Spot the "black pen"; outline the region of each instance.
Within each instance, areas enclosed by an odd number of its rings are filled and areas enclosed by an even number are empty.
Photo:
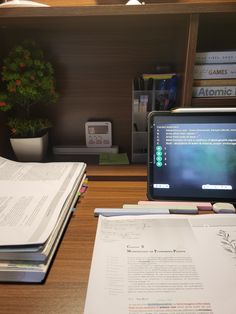
[[[144,79],[141,77],[139,77],[139,80],[140,90],[145,90],[144,83]]]

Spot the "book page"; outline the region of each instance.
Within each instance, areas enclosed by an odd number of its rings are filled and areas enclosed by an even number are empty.
[[[43,244],[47,240],[55,225],[63,207],[74,186],[79,184],[85,169],[85,163],[23,163],[11,161],[0,157],[0,246]]]
[[[85,309],[85,314],[101,313],[106,314],[158,314],[183,313],[194,314],[198,313],[205,314],[234,314],[236,306],[234,294],[236,286],[236,265],[235,261],[236,253],[226,248],[226,242],[236,238],[236,215],[230,215],[219,215],[217,221],[214,215],[203,215],[199,220],[197,216],[192,217],[169,215],[155,215],[157,216],[104,217],[100,216],[98,226],[88,287]]]

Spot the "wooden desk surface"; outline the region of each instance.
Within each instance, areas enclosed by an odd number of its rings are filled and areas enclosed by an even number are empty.
[[[147,173],[147,168],[145,165],[140,164],[136,165],[127,165],[111,166],[105,165],[107,166],[94,166],[92,165],[88,167],[87,175],[93,180],[105,180],[103,181],[112,180],[117,180],[130,181],[128,180],[137,181],[146,181]]]
[[[105,168],[88,167],[88,175],[95,178],[97,174],[97,181],[89,181],[89,186],[87,192],[80,200],[76,212],[71,219],[45,282],[42,284],[0,284],[0,313],[9,314],[13,313],[36,314],[48,314],[53,313],[60,314],[82,314],[83,312],[87,286],[92,254],[97,224],[97,219],[93,215],[93,211],[95,207],[119,207],[126,203],[135,203],[142,199],[146,199],[146,185],[145,181],[132,181],[141,175],[145,175],[145,168],[141,166],[141,172],[136,170],[140,167],[122,168],[111,167]],[[98,181],[101,176],[109,175],[112,180],[112,173],[120,177],[124,176],[126,181]],[[130,173],[131,181],[127,181]]]

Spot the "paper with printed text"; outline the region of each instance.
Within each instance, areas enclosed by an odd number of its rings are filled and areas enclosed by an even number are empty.
[[[236,288],[236,214],[231,214],[221,215],[204,215],[192,216],[170,215],[107,217],[99,217],[95,244],[85,307],[85,314],[94,314],[98,313],[109,314],[172,314],[220,314],[224,313],[235,314],[236,304],[235,292]]]

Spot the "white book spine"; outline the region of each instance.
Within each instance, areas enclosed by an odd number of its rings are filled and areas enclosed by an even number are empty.
[[[207,86],[203,87],[193,87],[193,89],[192,96],[197,98],[201,97],[206,98],[213,97],[217,98],[222,97],[236,97],[236,86]]]
[[[236,63],[236,51],[209,51],[207,52],[200,52],[196,53],[195,62],[197,64],[208,64],[227,63]]]
[[[236,63],[234,64],[213,64],[199,65],[195,65],[194,68],[194,79],[221,79],[232,78],[236,78]]]

